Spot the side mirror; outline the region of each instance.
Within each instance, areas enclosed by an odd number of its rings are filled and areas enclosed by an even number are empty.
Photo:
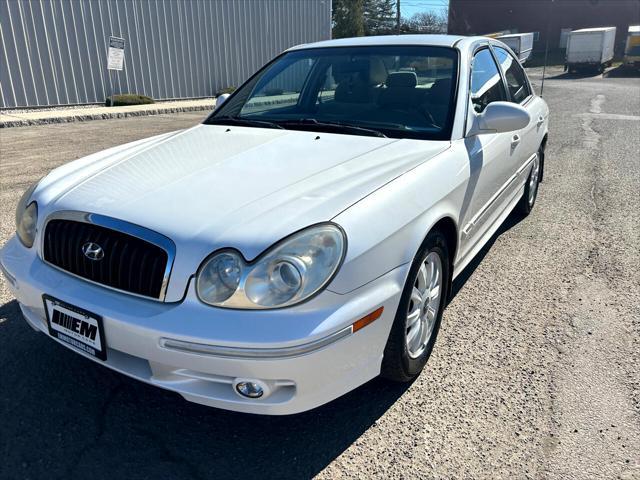
[[[218,109],[227,99],[230,95],[231,94],[226,93],[218,96],[216,99],[215,109]]]
[[[489,104],[482,113],[476,115],[472,126],[467,136],[471,136],[488,133],[501,133],[519,130],[526,127],[530,123],[531,118],[527,110],[519,105],[510,102],[498,101]]]

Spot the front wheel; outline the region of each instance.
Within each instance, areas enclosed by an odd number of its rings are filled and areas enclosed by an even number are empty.
[[[537,196],[540,179],[540,174],[542,150],[539,150],[536,154],[529,176],[526,183],[523,195],[516,208],[524,216],[528,215],[532,210],[535,204]]]
[[[390,380],[402,382],[412,381],[424,367],[432,351],[440,326],[442,315],[448,296],[450,272],[449,254],[445,237],[439,231],[430,232],[414,260],[408,276],[385,350],[382,364],[381,375]]]

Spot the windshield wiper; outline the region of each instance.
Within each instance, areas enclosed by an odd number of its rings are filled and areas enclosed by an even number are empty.
[[[366,135],[387,138],[381,131],[374,129],[361,127],[340,122],[331,122],[321,121],[311,118],[302,118],[304,119],[280,121],[277,123],[285,128],[298,127],[310,127],[315,130],[321,130],[339,133],[351,133],[357,135]]]
[[[230,125],[243,126],[258,127],[280,129],[284,129],[284,127],[274,122],[244,118],[228,116],[223,116],[219,117],[215,117],[207,119],[204,123],[214,125]]]

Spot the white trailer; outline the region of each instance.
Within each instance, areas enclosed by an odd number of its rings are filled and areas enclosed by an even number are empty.
[[[521,33],[504,35],[496,37],[496,38],[504,43],[511,48],[518,57],[521,63],[524,64],[531,55],[533,47],[534,37],[533,31],[528,33]]]
[[[624,65],[631,67],[640,68],[640,25],[633,26],[629,26],[625,49],[624,60]]]
[[[567,44],[566,55],[566,67],[570,72],[580,69],[592,68],[602,72],[605,66],[610,66],[614,55],[614,47],[615,43],[616,27],[600,27],[598,28],[587,28],[572,31],[569,35]]]

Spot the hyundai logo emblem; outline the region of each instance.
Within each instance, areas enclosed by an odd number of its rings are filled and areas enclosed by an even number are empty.
[[[98,261],[104,258],[105,253],[101,246],[95,243],[91,242],[86,242],[82,247],[82,251],[85,257],[93,261]]]

